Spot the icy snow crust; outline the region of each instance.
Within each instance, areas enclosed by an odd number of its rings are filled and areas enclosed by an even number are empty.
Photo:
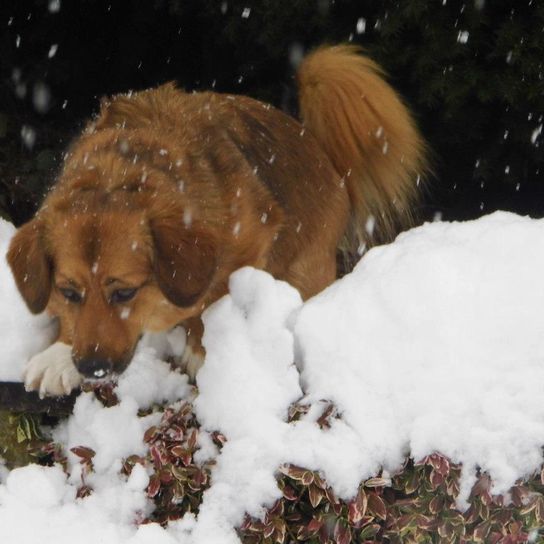
[[[39,541],[161,544],[237,543],[235,529],[246,512],[257,516],[280,495],[274,476],[282,462],[319,470],[340,496],[346,499],[355,492],[360,481],[375,474],[382,467],[395,472],[408,454],[417,460],[438,450],[463,466],[460,506],[464,506],[478,465],[492,476],[497,494],[507,492],[516,479],[526,477],[541,466],[544,441],[544,293],[544,222],[501,212],[470,223],[431,223],[401,235],[392,245],[371,249],[352,273],[303,305],[296,290],[263,272],[247,268],[232,274],[229,294],[205,313],[207,360],[197,379],[199,394],[193,405],[203,430],[219,430],[229,439],[219,454],[204,437],[201,442],[200,460],[215,456],[211,487],[205,492],[198,519],[188,515],[164,529],[154,523],[138,527],[136,521],[151,511],[144,492],[149,477],[138,464],[128,479],[119,475],[123,456],[145,453],[144,430],[158,421],[160,413],[138,419],[137,410],[156,402],[174,402],[191,394],[184,376],[170,372],[162,360],[166,344],[156,340],[141,348],[119,384],[120,405],[106,409],[89,394],[79,396],[73,415],[55,431],[55,438],[67,447],[86,446],[95,449],[95,473],[87,477],[95,492],[84,499],[75,499],[75,490],[81,482],[78,459],[71,455],[69,477],[58,467],[28,467],[0,473],[0,541],[34,544]],[[45,318],[30,318],[15,291],[4,262],[0,267],[0,350],[9,357],[3,358],[0,377],[7,380],[20,375],[21,364],[47,340]],[[320,429],[316,423],[326,400],[335,404],[339,412],[330,429]],[[296,401],[312,404],[307,416],[295,423],[286,423],[288,405]],[[0,222],[0,246],[4,251],[13,228]]]

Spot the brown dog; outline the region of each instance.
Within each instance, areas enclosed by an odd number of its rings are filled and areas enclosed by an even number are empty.
[[[305,298],[316,294],[335,279],[337,247],[344,241],[343,249],[354,255],[360,245],[389,240],[399,227],[408,226],[417,192],[416,179],[425,168],[425,146],[406,108],[381,76],[380,68],[349,45],[317,49],[303,61],[298,73],[302,124],[272,107],[247,97],[207,93],[187,94],[170,85],[103,101],[99,115],[69,149],[61,176],[34,219],[17,231],[7,257],[21,293],[32,313],[46,311],[59,318],[59,341],[29,362],[25,385],[44,394],[63,394],[77,386],[82,376],[95,377],[122,372],[131,360],[137,342],[144,331],[165,331],[183,322],[189,335],[183,362],[194,375],[203,358],[201,312],[226,292],[229,274],[246,264],[263,269],[295,286]]]

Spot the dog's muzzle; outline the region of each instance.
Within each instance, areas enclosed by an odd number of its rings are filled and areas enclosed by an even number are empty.
[[[113,370],[113,364],[111,360],[98,358],[87,358],[79,361],[77,365],[78,371],[85,377],[99,379],[109,376]]]

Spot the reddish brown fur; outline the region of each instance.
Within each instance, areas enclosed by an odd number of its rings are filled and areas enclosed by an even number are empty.
[[[424,167],[423,144],[405,107],[382,79],[376,66],[350,47],[320,49],[305,60],[299,73],[303,125],[272,107],[246,97],[208,93],[186,94],[172,84],[103,102],[99,116],[71,146],[59,179],[34,220],[18,230],[7,256],[20,290],[33,313],[46,309],[60,320],[60,340],[73,346],[74,363],[94,356],[110,359],[118,372],[126,368],[141,332],[166,330],[185,320],[191,330],[189,341],[194,351],[201,352],[201,311],[226,292],[229,274],[245,265],[261,268],[297,287],[305,298],[319,292],[336,278],[336,250],[349,225],[360,236],[369,213],[376,215],[381,238],[390,237],[394,228],[409,216],[415,193],[415,176]],[[133,301],[113,304],[110,300],[115,289],[139,288]],[[82,303],[68,302],[58,289],[70,287],[83,295]],[[383,154],[384,141],[392,152]]]

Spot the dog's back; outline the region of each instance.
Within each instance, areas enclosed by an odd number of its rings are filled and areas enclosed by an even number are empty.
[[[238,203],[250,200],[250,210],[236,204],[240,217],[233,222],[222,216],[220,222],[225,230],[236,229],[240,248],[245,236],[258,237],[257,219],[270,227],[260,243],[267,256],[258,263],[276,276],[294,283],[306,297],[313,294],[335,279],[335,266],[329,265],[338,246],[353,259],[366,247],[391,240],[398,231],[412,225],[414,207],[419,195],[417,184],[426,171],[425,145],[408,110],[392,88],[384,81],[381,69],[354,46],[321,47],[305,58],[298,71],[298,78],[302,124],[271,106],[244,96],[209,93],[184,93],[171,84],[143,92],[119,96],[103,103],[101,113],[93,125],[93,131],[114,130],[117,139],[119,130],[141,133],[145,146],[158,147],[148,139],[155,133],[158,142],[167,140],[175,149],[163,161],[172,170],[171,156],[183,157],[181,177],[190,185],[207,171],[208,196],[198,194],[197,199],[208,198],[220,215],[216,200],[226,199],[231,207],[234,193]]]

